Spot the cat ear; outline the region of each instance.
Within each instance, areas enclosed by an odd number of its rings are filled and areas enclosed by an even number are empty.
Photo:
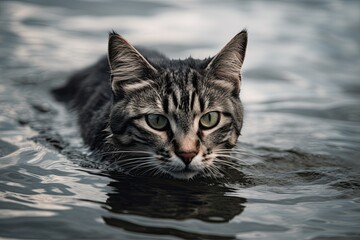
[[[247,31],[243,30],[230,40],[230,42],[211,60],[206,69],[207,69],[209,78],[213,80],[220,81],[223,87],[230,88],[239,94],[240,89],[241,79],[240,71],[244,60],[246,50],[247,42]]]
[[[109,33],[108,54],[108,59],[111,70],[111,84],[113,92],[115,93],[119,91],[124,92],[131,89],[137,89],[149,84],[149,78],[154,74],[156,74],[157,70],[129,43],[122,37],[114,32]]]

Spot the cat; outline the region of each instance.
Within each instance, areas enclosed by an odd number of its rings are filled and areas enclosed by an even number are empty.
[[[196,176],[207,175],[215,176],[221,173],[221,166],[226,165],[232,149],[236,144],[242,128],[243,120],[243,109],[239,95],[241,82],[241,70],[245,55],[247,43],[247,30],[242,30],[214,56],[202,60],[190,58],[182,60],[172,60],[155,51],[135,47],[114,31],[109,33],[108,54],[95,64],[74,74],[63,87],[52,90],[58,100],[68,102],[77,114],[83,140],[93,153],[99,157],[118,163],[126,173],[159,175],[182,179],[189,179]]]

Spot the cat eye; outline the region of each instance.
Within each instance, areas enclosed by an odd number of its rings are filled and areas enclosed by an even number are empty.
[[[165,130],[168,124],[168,120],[165,116],[158,114],[150,114],[146,116],[146,121],[148,125],[152,128],[156,130],[162,131]]]
[[[200,126],[204,129],[210,129],[214,127],[218,124],[220,120],[220,116],[219,112],[213,111],[214,112],[209,112],[203,115],[200,119]]]

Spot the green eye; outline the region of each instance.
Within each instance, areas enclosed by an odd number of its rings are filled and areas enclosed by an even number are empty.
[[[166,128],[168,124],[168,120],[165,116],[158,114],[150,114],[146,116],[146,120],[148,125],[153,128],[153,129],[162,131]]]
[[[200,124],[203,129],[209,129],[214,127],[218,124],[220,120],[220,116],[219,112],[213,111],[214,112],[209,112],[203,115],[200,119]]]

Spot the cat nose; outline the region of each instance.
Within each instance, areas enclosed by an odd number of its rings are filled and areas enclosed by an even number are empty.
[[[185,165],[189,165],[194,157],[197,155],[197,152],[178,152],[176,153],[178,157],[180,157],[182,161],[183,161]]]

